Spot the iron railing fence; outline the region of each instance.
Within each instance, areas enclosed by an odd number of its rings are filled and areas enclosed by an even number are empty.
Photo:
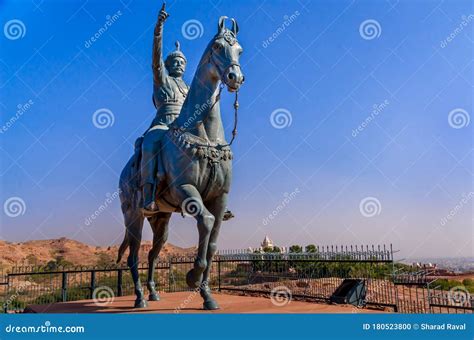
[[[364,282],[367,292],[364,304],[374,307],[386,308],[395,312],[410,313],[473,313],[474,302],[467,293],[468,298],[454,300],[451,291],[442,290],[437,287],[429,272],[405,273],[393,259],[392,247],[317,247],[315,252],[301,253],[291,253],[287,251],[271,253],[263,253],[255,250],[221,251],[215,258],[210,277],[210,288],[227,293],[270,296],[275,293],[280,294],[282,290],[290,294],[292,298],[312,301],[329,302],[331,296],[344,279],[359,279]],[[134,291],[133,283],[128,267],[121,265],[99,267],[69,266],[15,266],[7,273],[0,273],[0,295],[4,312],[22,312],[27,305],[72,301],[94,298],[94,292],[105,286],[115,296],[133,295]],[[185,278],[187,271],[192,268],[195,260],[193,256],[174,256],[157,261],[154,279],[158,291],[163,292],[189,291]],[[140,264],[139,271],[142,284],[146,290],[147,264]]]

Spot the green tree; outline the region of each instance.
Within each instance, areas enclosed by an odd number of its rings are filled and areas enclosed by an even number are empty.
[[[317,251],[317,249],[315,245],[314,244],[310,244],[305,247],[305,252],[310,253],[316,253]]]
[[[289,252],[292,253],[302,253],[303,249],[300,245],[292,245],[291,247],[290,245]]]

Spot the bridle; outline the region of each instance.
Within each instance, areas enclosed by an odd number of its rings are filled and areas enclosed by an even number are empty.
[[[241,67],[239,63],[233,60],[221,71],[219,66],[216,62],[213,57],[213,52],[212,47],[208,59],[208,63],[213,65],[217,70],[219,74],[221,82],[219,86],[219,90],[216,96],[214,101],[210,107],[210,112],[219,101],[220,101],[221,93],[226,84],[224,80],[224,77],[228,70],[233,66]],[[234,124],[232,132],[232,137],[229,143],[225,144],[219,144],[219,148],[226,147],[230,147],[235,139],[237,134],[238,114],[239,103],[238,100],[238,89],[235,92],[235,99],[233,104],[234,110]],[[208,144],[199,144],[195,146],[203,147],[207,148],[214,147],[208,140]],[[206,116],[198,123],[203,123],[207,120],[208,116]],[[225,40],[232,45],[232,43],[228,39],[228,37],[224,36]],[[182,128],[177,128],[183,132],[184,132]]]

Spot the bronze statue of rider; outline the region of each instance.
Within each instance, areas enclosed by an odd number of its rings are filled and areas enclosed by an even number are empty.
[[[158,208],[155,202],[157,179],[158,156],[161,146],[161,141],[164,134],[168,131],[168,127],[178,116],[187,95],[189,87],[182,78],[186,68],[187,60],[183,53],[181,52],[179,42],[176,42],[176,50],[170,53],[164,62],[162,57],[163,25],[169,15],[165,10],[165,4],[162,5],[154,31],[154,36],[152,58],[153,80],[153,102],[156,109],[156,115],[149,128],[143,136],[141,166],[141,183],[143,194],[143,204],[142,211],[145,216],[151,216],[157,212]],[[224,221],[234,217],[231,211],[227,210],[224,216]]]
[[[164,62],[162,56],[163,25],[169,15],[165,10],[165,4],[162,5],[154,31],[153,51],[152,58],[153,80],[153,102],[157,110],[156,115],[150,127],[144,135],[142,147],[141,174],[141,182],[143,193],[143,211],[146,216],[155,213],[157,209],[155,201],[155,195],[157,168],[157,156],[160,150],[162,137],[168,131],[168,125],[172,123],[178,116],[187,94],[189,86],[184,81],[182,77],[185,71],[187,61],[185,56],[180,50],[179,42],[176,42],[176,50],[170,53]]]

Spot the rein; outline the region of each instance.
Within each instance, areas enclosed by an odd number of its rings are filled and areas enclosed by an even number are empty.
[[[238,97],[238,91],[235,92],[235,97],[233,105],[234,109],[234,123],[232,133],[232,137],[230,142],[226,144],[220,145],[223,146],[231,146],[237,134],[238,116],[238,110],[239,106]],[[215,105],[220,101],[220,98],[222,90],[225,86],[223,82],[222,81],[219,87],[219,91],[214,102],[210,108],[211,111]],[[203,122],[209,117],[205,117],[202,122]]]

